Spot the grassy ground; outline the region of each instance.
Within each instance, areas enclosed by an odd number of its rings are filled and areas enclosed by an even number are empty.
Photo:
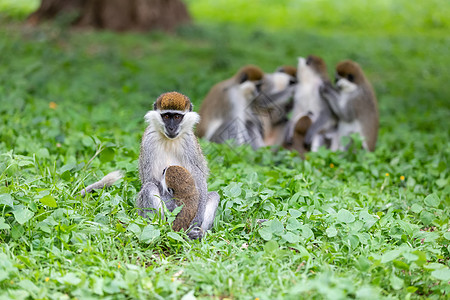
[[[449,161],[450,73],[448,3],[444,1],[426,1],[422,5],[408,1],[346,2],[348,7],[329,1],[213,1],[187,1],[198,24],[170,36],[159,33],[132,34],[68,31],[61,24],[34,29],[23,27],[21,22],[36,2],[0,0],[0,37],[0,298],[90,298],[195,299],[272,299],[325,298],[336,299],[419,298],[444,299],[450,292]],[[212,233],[202,242],[185,241],[182,233],[171,232],[165,221],[150,223],[138,217],[134,207],[135,196],[140,187],[136,160],[144,127],[143,116],[161,92],[177,90],[190,96],[197,108],[212,84],[230,76],[243,64],[254,63],[269,72],[283,64],[296,64],[296,57],[311,54],[322,55],[331,68],[341,59],[350,58],[359,62],[374,85],[379,100],[381,120],[379,142],[376,152],[332,153],[324,150],[308,156],[305,161],[286,151],[274,153],[269,149],[254,151],[245,147],[234,149],[202,142],[211,170],[210,189],[219,191],[222,198]],[[89,183],[118,168],[128,171],[125,178],[113,187],[83,199],[77,195],[83,183]],[[263,226],[254,223],[255,218],[271,219]]]

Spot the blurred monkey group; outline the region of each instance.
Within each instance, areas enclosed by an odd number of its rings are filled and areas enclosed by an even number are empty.
[[[204,99],[199,110],[200,121],[196,129],[196,135],[210,141],[218,143],[231,142],[235,145],[249,144],[254,150],[266,146],[278,145],[290,149],[298,151],[302,157],[307,151],[317,151],[321,146],[335,151],[348,149],[350,144],[343,142],[343,137],[349,137],[353,134],[359,134],[362,139],[363,149],[374,151],[377,139],[379,122],[377,100],[372,87],[360,66],[355,61],[347,60],[339,62],[336,67],[334,85],[330,80],[324,60],[317,56],[311,55],[306,58],[300,57],[296,68],[292,66],[282,66],[272,73],[266,73],[254,65],[244,66],[232,77],[214,85]]]

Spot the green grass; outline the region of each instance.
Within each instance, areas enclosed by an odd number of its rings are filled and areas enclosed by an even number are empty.
[[[200,299],[245,299],[352,298],[445,299],[450,293],[449,171],[450,145],[450,87],[448,18],[449,4],[444,1],[429,1],[421,7],[409,1],[373,1],[370,7],[381,11],[377,16],[351,13],[368,10],[369,2],[348,1],[348,9],[334,1],[300,1],[297,8],[288,11],[290,17],[299,11],[299,19],[271,18],[284,10],[283,6],[272,1],[250,1],[189,1],[191,11],[199,23],[174,35],[67,31],[57,26],[29,29],[20,23],[33,6],[28,1],[11,14],[9,2],[1,1],[2,18],[0,26],[0,298],[108,298],[177,299],[189,293]],[[329,65],[329,73],[340,59],[350,58],[360,62],[378,95],[381,119],[379,141],[376,152],[352,151],[348,153],[320,152],[308,155],[305,161],[286,151],[274,153],[269,149],[253,151],[246,146],[234,149],[201,141],[211,169],[209,188],[220,192],[221,200],[214,228],[205,240],[196,243],[184,240],[184,234],[171,232],[166,221],[148,222],[138,217],[134,207],[135,197],[140,187],[137,170],[140,138],[145,128],[143,117],[158,95],[175,89],[191,97],[197,108],[213,83],[231,76],[242,65],[253,62],[269,72],[283,64],[296,64],[296,57],[311,54],[321,55]],[[118,168],[126,170],[126,177],[113,187],[82,199],[77,194],[81,187]],[[408,23],[398,22],[399,7],[407,7]],[[259,17],[249,8],[266,4]],[[271,219],[262,226],[255,223],[256,218]],[[299,5],[324,8],[307,12]],[[211,10],[206,4],[229,8]],[[341,24],[349,15],[354,16],[350,23]],[[426,21],[433,17],[440,21],[435,24]],[[381,27],[373,26],[374,19],[380,21]]]

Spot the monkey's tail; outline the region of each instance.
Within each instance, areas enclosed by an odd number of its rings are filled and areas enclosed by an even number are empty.
[[[94,183],[86,187],[85,189],[81,190],[80,194],[83,198],[87,193],[91,193],[94,189],[100,189],[104,187],[108,187],[112,185],[117,181],[123,177],[123,173],[121,171],[117,170],[108,174],[101,179],[101,180]]]

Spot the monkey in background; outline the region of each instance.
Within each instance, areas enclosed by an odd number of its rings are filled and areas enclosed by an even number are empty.
[[[192,221],[197,214],[200,196],[195,184],[194,178],[191,175],[186,169],[180,166],[170,166],[163,170],[163,174],[162,187],[165,192],[169,193],[175,202],[176,206],[184,205],[181,210],[177,215],[172,225],[172,229],[179,232],[182,228],[185,232],[188,230]]]
[[[214,85],[206,96],[201,105],[199,113],[201,118],[196,130],[197,137],[203,137],[211,142],[222,143],[230,139],[234,139],[236,145],[249,144],[255,149],[264,145],[262,135],[262,126],[260,121],[252,108],[251,103],[259,91],[259,88],[264,75],[263,71],[258,67],[253,65],[248,65],[243,67],[231,78],[218,83]]]
[[[377,100],[371,84],[366,78],[362,69],[356,62],[349,60],[344,60],[337,64],[335,77],[336,88],[326,85],[323,86],[320,91],[321,96],[326,100],[334,114],[338,116],[337,134],[332,138],[331,150],[344,150],[349,146],[340,144],[342,136],[349,136],[353,133],[359,133],[363,140],[363,146],[365,150],[374,151],[378,135],[379,117]]]
[[[289,66],[281,66],[273,73],[269,74],[265,74],[265,78],[264,83],[261,87],[261,91],[254,101],[256,110],[263,125],[264,141],[265,146],[280,145],[283,143],[286,127],[289,122],[288,115],[293,106],[293,96],[297,82],[296,76],[297,70],[295,67]]]
[[[316,120],[320,120],[321,127],[308,137],[310,142],[306,144],[310,144],[311,151],[317,151],[319,147],[328,143],[327,138],[334,129],[336,125],[336,120],[325,100],[323,100],[320,94],[320,87],[331,85],[327,72],[326,65],[322,58],[313,55],[309,55],[306,60],[300,56],[298,65],[297,78],[299,82],[296,88],[294,96],[294,101],[293,116],[288,127],[285,143],[286,147],[291,148],[294,143],[294,132],[296,132],[296,138],[302,140],[305,144],[305,137],[310,128],[303,128],[310,122],[305,119],[309,118],[313,127]],[[302,154],[307,149],[303,146],[296,149]],[[298,120],[302,120],[302,124],[297,125]],[[305,131],[306,130],[306,134],[300,133]],[[298,141],[294,144],[299,145]],[[302,128],[302,130],[297,129]]]
[[[207,179],[209,171],[201,149],[193,132],[193,127],[199,120],[199,115],[192,111],[192,104],[189,98],[182,94],[175,92],[171,92],[160,95],[154,104],[154,110],[148,112],[145,116],[148,126],[143,135],[139,160],[139,172],[142,185],[141,190],[138,194],[136,202],[140,215],[146,218],[148,213],[158,213],[164,215],[162,207],[162,201],[170,212],[178,206],[169,191],[164,189],[161,183],[163,178],[162,170],[170,166],[182,166],[193,177],[199,196],[197,213],[190,224],[191,229],[187,234],[192,239],[200,239],[212,226],[220,198],[217,192],[207,192]]]

